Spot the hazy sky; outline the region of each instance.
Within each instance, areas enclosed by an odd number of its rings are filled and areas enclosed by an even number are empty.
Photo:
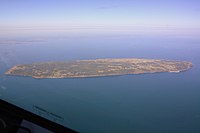
[[[186,27],[193,28],[200,27],[200,0],[0,0],[0,27],[20,26],[31,27],[37,26],[46,27],[52,27],[63,26],[68,27],[72,26],[81,27],[92,27],[98,26],[102,27],[117,26],[126,26],[124,27],[139,26],[156,27],[163,26],[182,27]]]

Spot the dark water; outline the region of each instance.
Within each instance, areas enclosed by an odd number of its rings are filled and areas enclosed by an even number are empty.
[[[35,110],[34,106],[40,107],[61,117],[56,118],[40,112],[40,115],[83,133],[120,133],[124,132],[129,133],[200,133],[200,43],[200,39],[196,38],[188,38],[168,36],[100,36],[76,37],[78,36],[62,39],[45,39],[45,41],[28,43],[29,44],[5,45],[0,45],[0,72],[2,73],[11,67],[16,64],[49,61],[58,61],[82,59],[111,58],[123,58],[128,57],[147,58],[166,59],[185,60],[193,62],[194,66],[191,70],[177,74],[171,73],[147,74],[106,77],[92,78],[58,79],[45,79],[39,80],[26,77],[12,77],[4,76],[0,78],[0,98],[8,101],[21,107],[38,114],[39,110]]]

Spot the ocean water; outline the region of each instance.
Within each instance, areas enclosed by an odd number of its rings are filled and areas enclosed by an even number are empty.
[[[35,79],[28,77],[24,77],[4,76],[0,77],[0,98],[53,121],[83,133],[176,133],[200,133],[200,39],[194,37],[168,36],[153,36],[131,35],[114,35],[104,36],[79,36],[61,37],[57,36],[53,38],[48,37],[35,41],[23,43],[19,40],[28,40],[31,38],[18,36],[10,38],[2,37],[0,39],[3,41],[11,39],[19,43],[9,44],[0,44],[0,73],[2,74],[12,66],[18,64],[49,61],[62,61],[86,59],[109,58],[139,58],[162,59],[183,60],[190,61],[194,64],[193,68],[185,72],[179,73],[161,73],[105,77],[87,78],[57,79]],[[36,106],[54,114],[54,116],[36,109]]]

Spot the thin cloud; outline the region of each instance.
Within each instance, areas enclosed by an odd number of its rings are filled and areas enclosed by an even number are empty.
[[[114,9],[121,7],[118,5],[110,5],[108,6],[104,5],[106,6],[101,6],[95,9],[101,10],[105,10]]]

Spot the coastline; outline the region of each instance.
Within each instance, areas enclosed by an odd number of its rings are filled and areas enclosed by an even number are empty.
[[[60,78],[58,79],[65,78],[83,78],[102,77],[111,76],[130,75],[141,74],[158,73],[162,72],[177,73],[190,69],[194,65],[190,62],[182,61],[166,60],[144,59],[133,58],[127,59],[120,58],[118,59],[108,59],[86,60],[82,60],[71,62],[49,62],[20,65],[17,65],[13,67],[6,72],[5,71],[5,75],[13,76],[17,76],[30,77],[37,79],[51,79]]]

